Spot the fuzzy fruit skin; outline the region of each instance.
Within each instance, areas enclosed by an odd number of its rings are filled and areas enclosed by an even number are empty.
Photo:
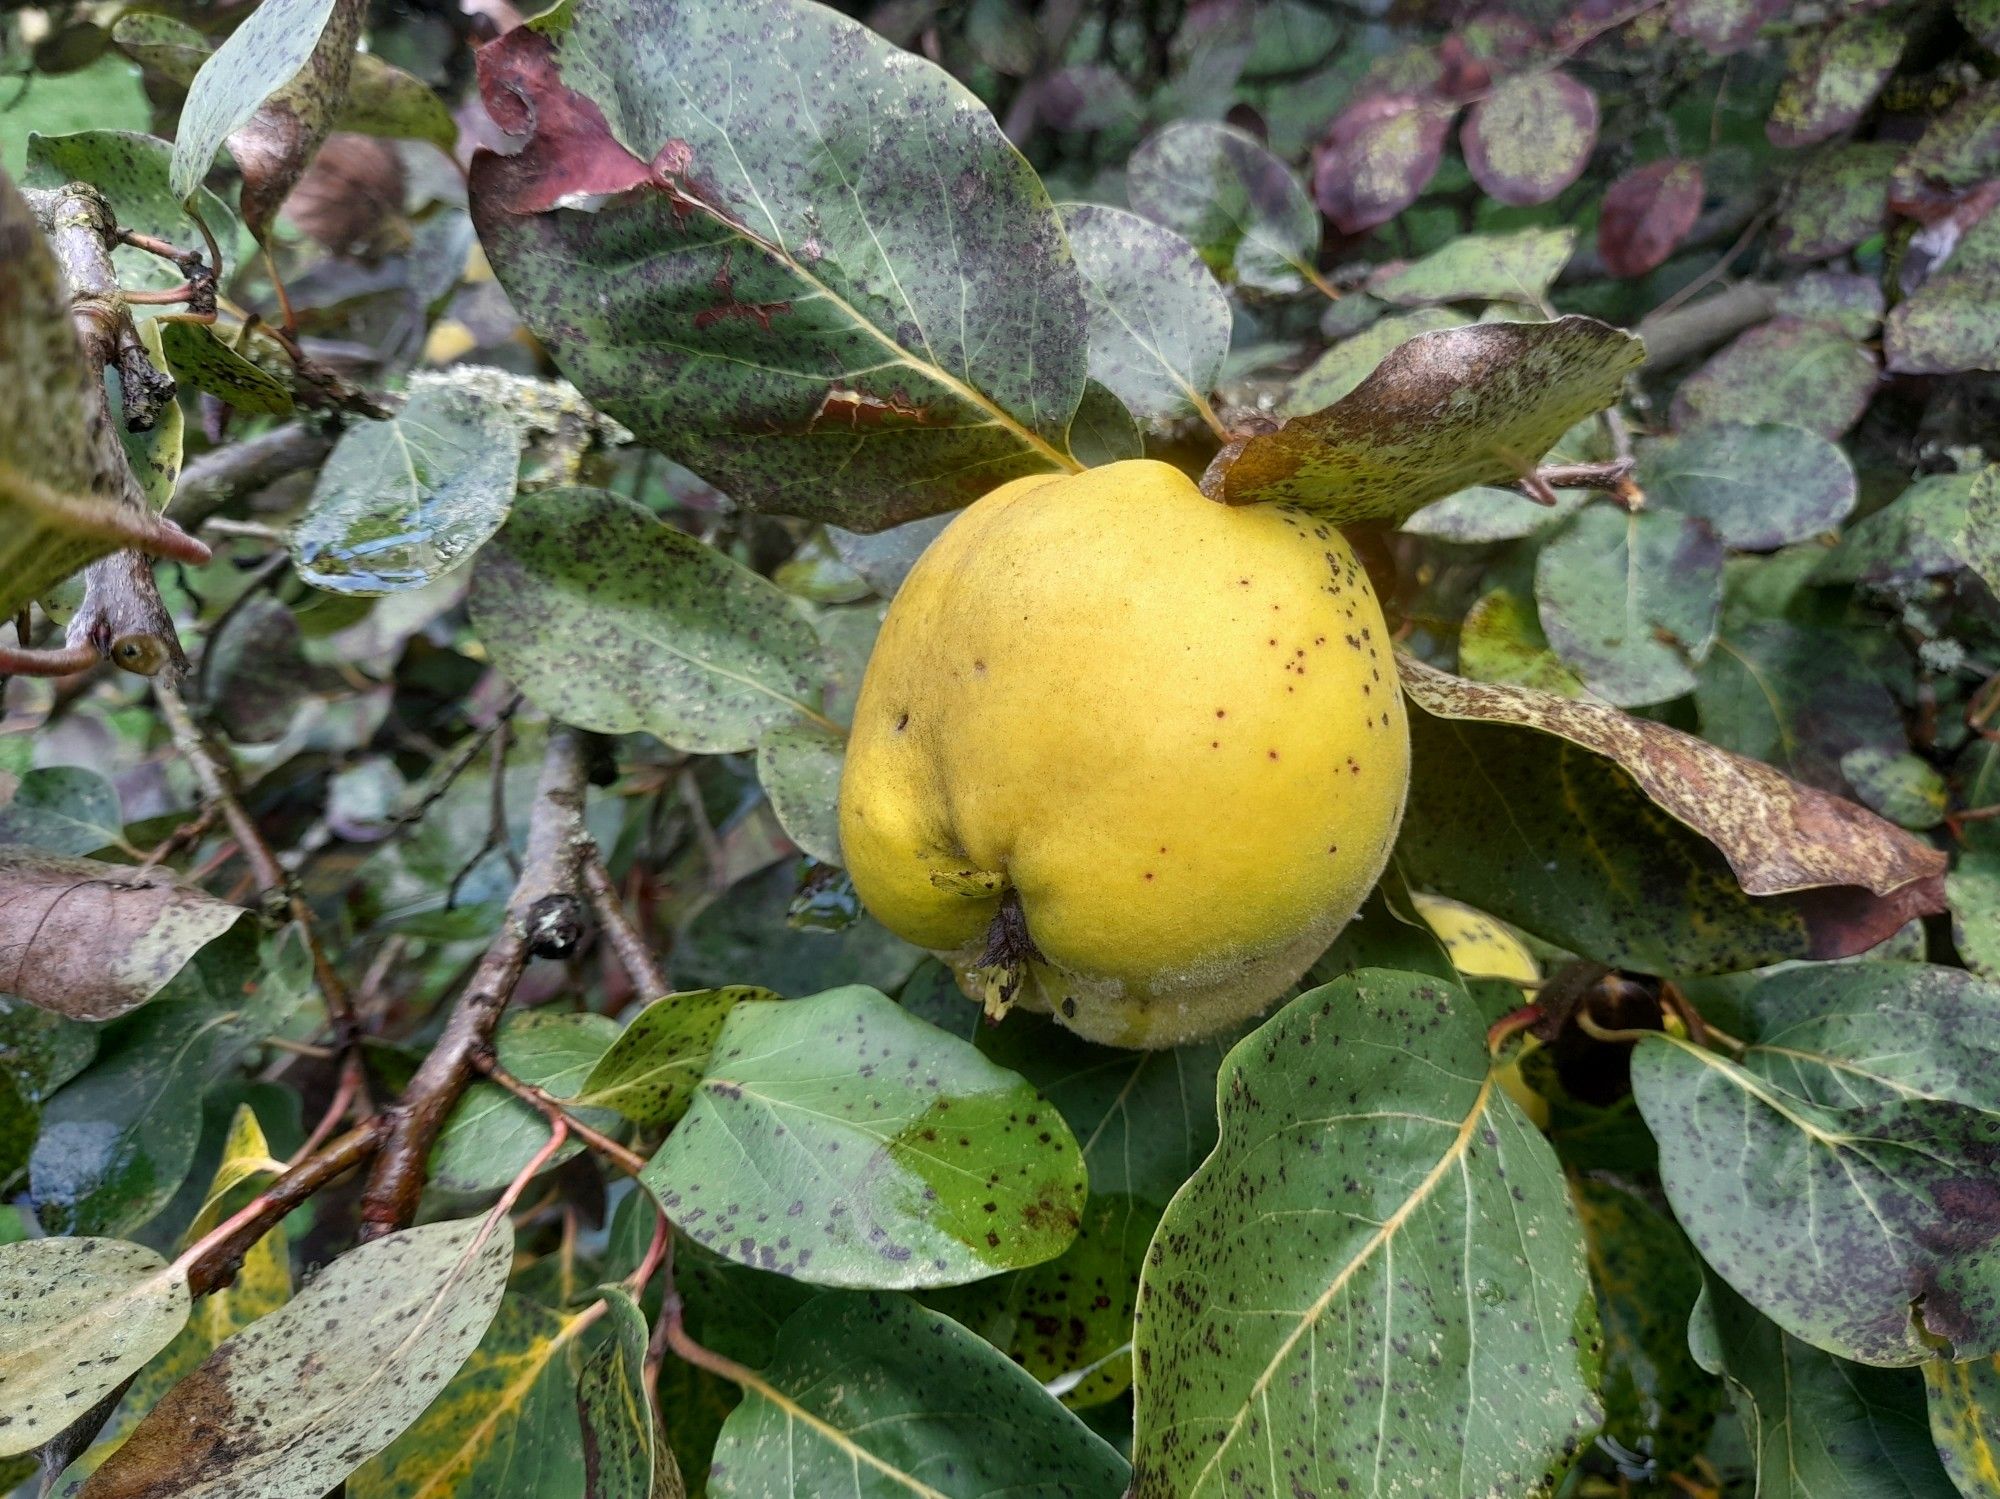
[[[895,597],[864,677],[846,760],[840,804],[843,853],[864,905],[890,929],[951,959],[965,986],[1006,888],[1016,891],[1042,962],[1030,964],[1019,998],[1094,1041],[1153,1048],[1214,1035],[1259,1012],[1294,982],[1351,916],[1384,868],[1409,783],[1407,728],[1386,625],[1366,575],[1338,531],[1292,511],[1214,504],[1174,467],[1137,459],[1070,476],[1017,479],[970,506],[925,552]]]

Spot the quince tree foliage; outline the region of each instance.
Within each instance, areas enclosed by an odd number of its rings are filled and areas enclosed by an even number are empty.
[[[552,7],[60,1],[0,18],[0,1246],[0,1488],[61,1496],[1102,1496],[1992,1496],[2000,1493],[2000,354],[2000,15],[1986,0],[1081,4],[1058,0],[564,0]]]

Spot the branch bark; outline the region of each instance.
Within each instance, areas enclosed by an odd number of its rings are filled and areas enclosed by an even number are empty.
[[[119,236],[111,206],[96,189],[75,182],[59,189],[23,193],[53,251],[72,296],[72,315],[86,361],[93,374],[88,421],[92,463],[99,493],[116,496],[143,516],[152,514],[130,467],[103,392],[101,377],[106,367],[117,369],[128,426],[135,431],[149,430],[176,388],[170,376],[154,367],[122,299],[110,253]],[[73,649],[89,647],[122,668],[146,676],[182,677],[189,667],[171,617],[160,598],[148,558],[138,550],[124,550],[100,559],[85,570],[85,599],[67,628],[66,642]]]
[[[378,1238],[409,1224],[414,1215],[424,1186],[430,1147],[486,1054],[517,983],[531,958],[564,923],[565,906],[572,921],[584,863],[593,847],[583,821],[587,766],[583,733],[560,725],[551,730],[532,813],[522,870],[497,933],[447,1020],[444,1031],[412,1080],[401,1101],[389,1112],[390,1129],[360,1203],[363,1241]]]
[[[245,441],[230,444],[195,459],[183,470],[166,513],[168,518],[191,530],[238,500],[291,474],[317,466],[330,451],[334,440],[314,427],[296,421]]]
[[[1780,288],[1773,284],[1743,281],[1709,297],[1643,320],[1636,331],[1646,342],[1646,366],[1649,373],[1670,368],[1723,343],[1745,329],[1770,318],[1776,311]]]
[[[626,913],[621,896],[599,851],[593,848],[583,867],[583,880],[601,929],[642,1000],[649,1002],[670,992],[667,981],[646,940]]]

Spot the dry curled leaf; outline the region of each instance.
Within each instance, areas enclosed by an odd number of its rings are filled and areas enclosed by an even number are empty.
[[[37,1006],[78,1020],[109,1020],[147,1002],[202,947],[232,926],[245,912],[178,883],[169,870],[125,867],[18,846],[0,846],[0,990]]]
[[[1897,921],[1942,908],[1943,853],[1854,803],[1792,781],[1766,764],[1735,755],[1664,724],[1634,718],[1606,705],[1510,685],[1466,681],[1405,656],[1398,661],[1404,687],[1418,706],[1434,716],[1521,726],[1557,736],[1613,760],[1630,775],[1650,801],[1712,842],[1727,860],[1743,890],[1754,897],[1854,886],[1877,896],[1924,902]]]

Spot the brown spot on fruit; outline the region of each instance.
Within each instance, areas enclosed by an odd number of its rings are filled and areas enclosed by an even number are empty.
[[[910,717],[909,713],[905,711],[898,718],[895,727],[898,732],[906,730]]]

